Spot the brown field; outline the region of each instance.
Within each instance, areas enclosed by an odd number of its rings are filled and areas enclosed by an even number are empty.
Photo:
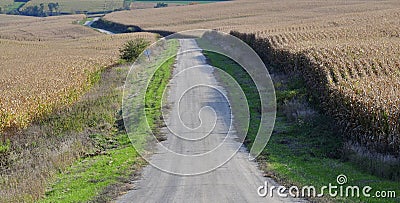
[[[71,16],[63,17],[39,18],[0,15],[0,48],[1,52],[0,61],[0,129],[12,127],[24,127],[33,119],[51,111],[55,107],[62,105],[68,105],[77,99],[86,88],[89,74],[104,67],[115,64],[119,57],[119,49],[127,40],[140,37],[154,41],[155,34],[145,33],[136,33],[111,36],[102,34],[80,25],[72,25],[74,20],[83,18],[80,16]]]
[[[111,13],[106,15],[104,19],[128,25],[136,25],[147,30],[158,30],[179,31],[191,29],[218,29],[224,31],[236,30],[246,32],[253,32],[273,28],[283,28],[289,26],[296,25],[305,27],[309,25],[322,20],[334,22],[336,17],[341,17],[358,13],[362,14],[371,11],[383,10],[400,7],[400,2],[393,0],[375,2],[377,1],[352,0],[348,1],[342,0],[325,1],[317,0],[303,0],[299,1],[293,0],[287,0],[283,1],[275,0],[268,1],[258,0],[239,0],[235,1],[223,2],[180,7],[170,7],[154,10],[145,10],[123,11]],[[323,25],[329,22],[321,22]]]
[[[351,140],[362,144],[371,150],[400,156],[400,144],[400,93],[399,89],[400,79],[400,2],[395,0],[379,1],[363,1],[359,0],[345,1],[313,1],[309,0],[297,1],[292,0],[284,1],[239,0],[238,1],[182,7],[163,8],[156,12],[140,11],[124,11],[108,14],[104,19],[128,25],[136,25],[147,30],[155,30],[178,31],[203,28],[214,29],[227,32],[238,31],[236,35],[245,40],[258,52],[270,67],[289,73],[298,73],[304,76],[307,86],[318,99],[325,112],[335,117],[345,133]]]
[[[60,39],[75,39],[88,36],[101,36],[102,34],[93,30],[73,23],[84,18],[84,15],[59,16],[55,17],[40,18],[24,16],[4,15],[0,15],[0,39],[6,39],[22,41],[44,41]]]

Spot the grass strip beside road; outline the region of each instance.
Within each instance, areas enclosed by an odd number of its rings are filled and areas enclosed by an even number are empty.
[[[203,53],[210,62],[212,66],[217,67],[227,73],[235,79],[238,83],[242,89],[246,97],[248,104],[250,116],[249,127],[246,139],[245,140],[247,146],[251,148],[251,145],[254,141],[257,134],[260,123],[261,101],[259,96],[258,91],[255,84],[248,73],[243,69],[235,61],[231,60],[225,56],[214,52],[208,51],[203,51]],[[236,87],[235,85],[229,83],[229,76],[222,74],[217,74],[218,79],[223,83],[223,85],[228,91],[228,95],[233,96],[229,92],[235,92],[229,90]],[[242,114],[240,106],[241,99],[230,98],[230,102],[232,107],[236,112],[238,116]],[[238,121],[234,123],[236,123],[237,130],[241,131],[244,126],[240,125],[246,121]],[[246,119],[246,117],[237,116],[237,118],[242,118]]]
[[[147,120],[149,125],[151,129],[158,139],[162,139],[162,135],[160,133],[160,129],[163,125],[162,110],[162,106],[163,94],[171,77],[176,57],[172,57],[163,63],[157,70],[154,74],[151,80],[146,92],[145,103],[145,108]]]

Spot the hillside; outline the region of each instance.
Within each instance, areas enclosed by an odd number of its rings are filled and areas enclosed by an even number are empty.
[[[257,0],[238,0],[236,1],[222,2],[181,7],[169,7],[156,10],[144,10],[124,11],[114,12],[106,15],[104,19],[127,25],[136,25],[147,30],[156,30],[179,31],[191,29],[199,29],[203,28],[212,29],[216,29],[228,32],[234,30],[248,32],[254,32],[267,29],[280,28],[291,25],[299,25],[320,22],[325,25],[330,22],[321,22],[321,20],[334,22],[335,17],[339,17],[350,14],[398,8],[400,3],[394,0],[390,0],[382,2],[356,0],[346,1],[342,0],[326,1],[304,0],[299,1],[293,0],[282,1],[274,0],[269,1]]]
[[[31,120],[51,111],[55,107],[62,105],[69,104],[77,99],[85,89],[89,74],[104,67],[115,64],[119,57],[119,49],[126,41],[139,37],[154,40],[154,35],[149,33],[136,33],[112,36],[105,35],[83,26],[72,23],[77,20],[81,20],[84,16],[66,16],[42,18],[0,15],[0,47],[2,51],[0,66],[0,93],[1,97],[0,129],[28,125]]]

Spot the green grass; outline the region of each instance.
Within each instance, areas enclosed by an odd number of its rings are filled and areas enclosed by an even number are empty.
[[[332,131],[331,122],[322,117],[316,118],[313,122],[301,124],[289,122],[283,115],[278,115],[274,134],[272,136],[265,151],[264,155],[266,159],[266,170],[275,172],[276,178],[289,185],[293,184],[298,186],[311,185],[319,188],[330,183],[336,184],[336,177],[341,174],[345,174],[348,179],[348,185],[363,187],[367,185],[372,187],[373,191],[380,190],[393,190],[400,195],[400,183],[393,181],[383,179],[364,172],[351,163],[335,158],[330,157],[340,156],[340,139]],[[398,202],[399,199],[378,199],[361,197],[360,199],[352,198],[345,199],[343,198],[335,198],[339,202]]]
[[[145,108],[147,120],[149,125],[152,130],[156,135],[159,133],[159,129],[163,123],[162,116],[161,108],[163,95],[165,89],[171,77],[173,69],[173,66],[175,62],[175,57],[172,57],[163,63],[157,70],[154,74],[150,82],[146,92],[145,103]]]
[[[8,11],[6,12],[10,11],[15,10],[19,8],[25,4],[25,2],[12,2],[14,3],[6,7],[5,11]]]
[[[311,118],[307,120],[293,121],[288,120],[283,112],[285,102],[295,99],[303,99],[306,93],[300,80],[293,78],[285,83],[275,82],[276,89],[278,108],[276,123],[273,134],[266,148],[259,158],[259,162],[265,172],[282,184],[289,186],[292,185],[303,186],[314,185],[317,189],[330,183],[335,184],[337,175],[344,174],[348,177],[348,184],[343,185],[359,186],[362,187],[367,185],[373,188],[373,192],[377,190],[395,191],[398,197],[400,194],[400,183],[384,179],[367,173],[353,164],[341,159],[340,151],[342,144],[341,136],[336,131],[330,119],[322,115],[316,114]],[[212,65],[225,71],[235,78],[242,87],[248,99],[251,116],[250,124],[254,129],[259,124],[259,110],[259,100],[258,93],[251,79],[242,67],[227,57],[211,52],[205,52],[206,56]],[[358,198],[331,198],[326,196],[321,199],[313,199],[316,201],[326,200],[340,202],[400,202],[399,198],[383,199],[362,197]],[[247,140],[253,141],[256,131],[250,128]],[[230,85],[224,83],[224,78],[219,78],[229,93]],[[232,104],[234,114],[241,113]],[[235,98],[228,94],[231,101],[235,101]]]
[[[85,18],[82,20],[78,21],[78,24],[83,25],[87,22],[85,21],[91,21],[95,18]]]
[[[82,159],[67,170],[61,176],[53,186],[52,189],[46,192],[47,198],[41,202],[86,202],[93,199],[93,197],[98,196],[108,185],[119,183],[123,178],[128,179],[131,175],[132,167],[136,164],[142,165],[144,162],[140,159],[138,159],[138,155],[135,149],[128,144],[117,149],[108,150],[106,155],[97,156]],[[126,140],[122,142],[130,141],[126,135],[125,135],[120,135],[117,139]]]
[[[257,134],[260,123],[261,102],[260,98],[258,94],[258,90],[255,88],[255,84],[252,80],[249,74],[236,63],[235,61],[231,60],[224,56],[213,52],[207,51],[202,52],[210,61],[211,65],[215,66],[224,71],[233,77],[239,84],[245,94],[249,109],[250,116],[249,127],[246,139],[246,143],[250,148]],[[234,85],[228,83],[229,79],[227,75],[218,75],[219,79],[222,81],[227,89],[234,88]],[[242,101],[238,99],[231,99],[230,101],[233,108],[241,106],[238,102]],[[240,121],[236,123],[239,125],[244,122]],[[241,130],[244,127],[239,127],[239,130]],[[236,114],[241,115],[239,112]],[[232,90],[227,92],[233,92]],[[235,108],[239,110],[241,108]]]
[[[16,10],[25,4],[25,2],[15,2],[8,0],[0,0],[0,4],[1,12],[4,13],[9,12],[15,10]]]
[[[10,147],[10,140],[8,140],[4,141],[6,142],[0,141],[0,155],[1,157],[2,153],[5,153],[9,151]]]

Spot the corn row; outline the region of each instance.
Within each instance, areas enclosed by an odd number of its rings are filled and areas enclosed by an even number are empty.
[[[349,18],[339,19],[336,27],[306,26],[302,29],[291,28],[271,29],[249,33],[231,32],[236,36],[242,39],[255,49],[270,67],[289,73],[297,73],[303,76],[312,94],[320,100],[320,105],[326,113],[333,116],[339,125],[343,127],[343,132],[348,139],[360,143],[374,151],[400,156],[400,23],[400,19],[392,16],[400,16],[398,11],[384,13],[377,12],[365,17],[365,15],[353,15]],[[374,16],[380,16],[379,20],[369,21]]]

